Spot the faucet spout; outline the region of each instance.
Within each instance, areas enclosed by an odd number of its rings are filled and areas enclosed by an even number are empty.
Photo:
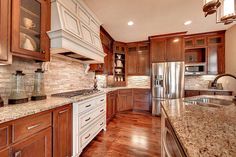
[[[218,75],[214,80],[212,83],[211,87],[216,88],[217,82],[219,78],[226,76],[232,77],[232,78],[236,79],[236,76],[235,76],[231,74],[221,74],[223,75]]]

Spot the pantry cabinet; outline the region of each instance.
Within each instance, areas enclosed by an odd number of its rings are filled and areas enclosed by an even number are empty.
[[[12,3],[12,19],[11,24],[12,22],[11,29],[11,50],[14,55],[26,58],[42,61],[49,61],[50,57],[50,41],[47,33],[50,29],[50,11],[51,9],[50,0],[13,0]]]
[[[134,75],[149,75],[150,69],[150,62],[149,49],[149,45],[148,41],[143,41],[145,42],[141,42],[129,43],[127,45],[127,75],[131,76]]]
[[[183,34],[184,36],[186,32],[184,32],[180,33],[171,34],[156,36],[150,37],[150,45],[151,61],[152,63],[165,62],[180,61],[184,61],[184,45]]]

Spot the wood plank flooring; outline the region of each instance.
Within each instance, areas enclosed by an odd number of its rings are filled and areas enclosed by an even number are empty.
[[[159,117],[154,117],[149,114],[133,112],[129,112],[125,112],[117,114],[115,118],[108,124],[106,133],[103,131],[99,133],[99,135],[86,147],[81,155],[83,157],[161,157],[161,143],[160,139],[161,133],[161,121]]]

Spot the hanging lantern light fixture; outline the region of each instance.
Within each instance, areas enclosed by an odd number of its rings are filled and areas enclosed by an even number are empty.
[[[225,25],[228,24],[233,23],[231,22],[236,21],[236,0],[221,0],[221,8],[220,6],[217,10],[217,23],[224,23]]]
[[[212,14],[216,13],[218,7],[221,5],[220,0],[203,0],[203,10],[205,13],[205,17]]]

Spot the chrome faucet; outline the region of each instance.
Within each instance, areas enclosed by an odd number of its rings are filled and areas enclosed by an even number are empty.
[[[214,80],[211,85],[212,88],[216,88],[217,86],[217,82],[219,78],[226,76],[232,77],[232,78],[236,79],[236,76],[235,76],[231,74],[221,74],[223,75],[218,75]]]

